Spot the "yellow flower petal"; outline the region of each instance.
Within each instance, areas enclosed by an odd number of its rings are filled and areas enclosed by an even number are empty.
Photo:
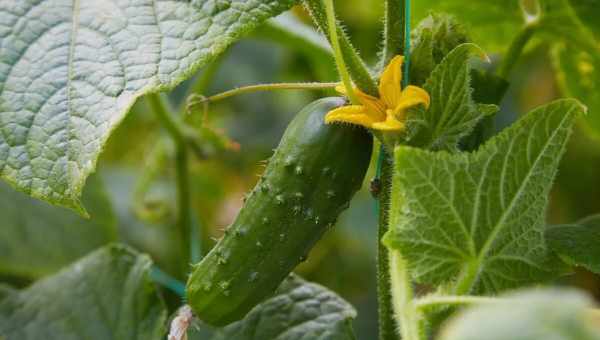
[[[380,97],[388,108],[395,108],[398,104],[400,100],[402,88],[401,86],[402,76],[402,67],[404,56],[395,56],[382,73],[379,86]]]
[[[372,128],[377,130],[388,131],[399,131],[404,129],[405,125],[401,122],[396,119],[393,115],[388,115],[386,120],[383,122],[379,122],[372,124]]]
[[[354,105],[350,105],[337,108],[327,113],[325,117],[325,123],[328,124],[338,122],[342,122],[354,124],[363,126],[369,128],[371,128],[376,121],[367,111],[364,106]]]
[[[386,110],[385,105],[381,100],[365,93],[358,88],[354,87],[353,89],[359,100],[361,104],[367,108],[376,118],[378,120],[384,120],[386,116],[385,113]],[[334,89],[339,93],[343,95],[348,95],[344,85],[342,84],[339,85]]]
[[[399,104],[398,106],[402,106],[406,108],[421,104],[424,105],[425,109],[428,109],[430,105],[430,97],[428,93],[423,89],[417,86],[409,85],[402,92]]]

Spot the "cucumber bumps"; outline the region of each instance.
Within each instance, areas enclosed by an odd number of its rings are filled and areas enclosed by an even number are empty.
[[[345,104],[343,98],[324,98],[310,104],[297,115],[290,124],[259,182],[249,196],[235,221],[227,230],[224,236],[204,259],[195,266],[187,285],[187,301],[198,318],[211,325],[222,326],[242,318],[257,304],[272,294],[287,275],[301,262],[305,259],[310,249],[333,224],[340,213],[347,208],[352,197],[361,186],[370,160],[372,148],[372,138],[365,129],[348,126],[323,124],[326,112]]]

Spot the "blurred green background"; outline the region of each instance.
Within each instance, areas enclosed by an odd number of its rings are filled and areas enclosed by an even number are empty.
[[[0,208],[5,226],[0,229],[0,280],[20,287],[50,273],[104,243],[114,241],[126,242],[151,255],[160,268],[178,278],[185,279],[178,270],[180,256],[174,228],[175,212],[174,171],[173,166],[174,148],[143,100],[139,100],[126,119],[112,136],[100,159],[97,174],[89,180],[85,190],[84,203],[92,216],[91,220],[83,220],[71,212],[36,201],[15,192],[4,184],[0,185]],[[208,160],[193,159],[191,183],[196,220],[206,231],[201,243],[205,252],[236,215],[242,204],[243,195],[253,187],[262,169],[261,162],[270,156],[289,121],[304,105],[325,94],[323,92],[281,91],[240,96],[212,105],[209,110],[210,125],[221,130],[240,145],[240,151],[223,152]],[[329,287],[356,306],[359,313],[355,325],[358,339],[373,339],[377,331],[375,288],[376,219],[373,199],[367,189],[375,169],[371,169],[364,187],[340,219],[337,227],[324,238],[298,270],[304,277]],[[208,95],[244,85],[260,83],[308,81],[335,81],[336,76],[332,60],[315,61],[312,54],[261,36],[258,32],[231,47],[226,54],[168,95],[173,108],[181,108],[189,86],[204,80],[203,94]],[[600,211],[600,142],[582,122],[576,129],[561,165],[548,212],[548,223],[567,223]],[[501,105],[498,127],[506,126],[533,107],[562,96],[550,55],[553,47],[541,40],[532,42],[512,74],[509,90]],[[383,1],[345,0],[335,4],[353,42],[370,65],[376,65],[381,44]],[[487,50],[495,63],[512,37],[511,27],[517,24],[507,21],[490,29],[483,20],[465,22],[474,39]],[[583,270],[563,279],[600,297],[600,279]],[[415,1],[415,23],[432,9],[457,10],[443,2]],[[180,301],[176,296],[165,290],[165,297],[173,309]],[[308,24],[310,20],[301,8],[294,8],[293,13]],[[199,121],[197,116],[187,118],[193,123]]]

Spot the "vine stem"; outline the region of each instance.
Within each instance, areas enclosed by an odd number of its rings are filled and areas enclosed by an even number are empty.
[[[178,219],[177,224],[179,229],[179,233],[184,261],[183,273],[187,271],[191,256],[190,239],[192,225],[191,212],[191,203],[189,179],[189,159],[186,135],[180,122],[175,119],[171,114],[163,98],[158,94],[151,94],[147,96],[150,107],[176,144],[176,158],[175,162],[178,205]]]
[[[392,168],[393,164],[385,148],[386,147],[380,146],[375,179],[379,179],[380,187],[380,191],[375,201],[375,208],[378,215],[379,221],[377,240],[377,291],[379,340],[393,340],[397,339],[397,326],[394,317],[394,310],[392,303],[390,271],[388,249],[382,242],[382,238],[388,230],[388,210],[390,202]]]
[[[333,0],[322,0],[324,1],[328,25],[330,40],[334,53],[335,60],[339,74],[346,90],[346,94],[352,103],[356,105],[361,104],[353,89],[352,82],[343,57],[337,32],[337,23],[334,9]]]
[[[517,61],[521,55],[526,45],[537,30],[538,26],[538,20],[533,20],[526,23],[521,30],[513,40],[510,45],[505,56],[504,57],[498,70],[498,76],[504,79],[507,79],[516,64]]]
[[[456,296],[431,296],[425,297],[415,300],[415,307],[419,310],[423,310],[432,307],[442,305],[461,305],[482,304],[497,303],[503,301],[502,299],[492,297],[472,296]]]
[[[406,34],[401,34],[405,28],[405,7],[404,0],[386,0],[385,5],[384,39],[385,39],[382,63],[382,68],[386,66],[396,55],[403,54]]]
[[[414,301],[414,295],[411,280],[406,261],[402,257],[398,251],[394,250],[389,252],[389,260],[390,268],[393,303],[397,322],[400,326],[401,339],[406,340],[421,340],[419,325],[420,314],[416,308]]]
[[[335,88],[340,83],[336,82],[321,83],[319,82],[300,82],[296,83],[280,83],[258,84],[240,87],[223,92],[207,97],[202,96],[195,94],[191,96],[191,105],[201,104],[223,100],[234,96],[251,93],[264,91],[285,90],[318,90]]]

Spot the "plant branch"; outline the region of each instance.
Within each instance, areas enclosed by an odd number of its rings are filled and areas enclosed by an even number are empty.
[[[472,296],[428,296],[423,298],[415,300],[415,307],[419,310],[423,310],[431,307],[443,305],[468,305],[473,304],[496,303],[502,301],[501,299],[492,297]]]
[[[364,62],[359,55],[338,23],[336,23],[337,34],[339,38],[340,48],[345,61],[346,61],[350,75],[356,86],[364,92],[374,96],[378,96],[378,90],[377,85]],[[303,0],[304,4],[311,15],[318,28],[323,32],[329,32],[329,26],[324,5],[322,0]]]
[[[415,307],[414,302],[414,294],[411,279],[408,270],[406,261],[402,257],[399,252],[392,249],[389,253],[389,260],[391,280],[394,311],[400,328],[401,338],[404,340],[420,340],[421,336],[419,326],[419,322],[420,314]]]
[[[333,0],[324,0],[325,4],[330,39],[332,47],[334,51],[334,55],[339,74],[346,91],[346,94],[352,103],[356,105],[360,105],[360,102],[354,91],[351,79],[347,69],[341,49],[337,32],[337,27],[334,8],[333,4]]]
[[[377,290],[378,312],[379,340],[394,340],[398,338],[396,332],[397,326],[394,317],[392,302],[389,260],[388,248],[382,242],[382,238],[388,230],[388,210],[390,203],[392,164],[391,159],[385,148],[381,145],[377,167],[376,178],[379,182],[379,190],[375,202],[376,210],[379,217],[377,253]]]
[[[405,38],[404,34],[405,24],[405,9],[404,0],[386,0],[385,5],[384,40],[384,49],[382,59],[382,67],[385,67],[392,59],[395,55],[408,54],[404,50]]]
[[[177,224],[179,228],[179,235],[181,243],[184,267],[183,272],[185,273],[190,262],[191,251],[190,247],[191,223],[191,203],[189,177],[189,163],[186,134],[180,122],[175,119],[171,114],[167,105],[159,94],[150,94],[147,98],[151,108],[155,114],[176,144],[176,157],[175,161],[178,204],[178,219]]]
[[[332,83],[324,83],[314,82],[306,83],[301,82],[297,83],[282,83],[260,84],[245,86],[233,89],[207,97],[197,94],[193,94],[189,97],[188,104],[188,112],[195,110],[198,105],[205,105],[209,103],[220,101],[235,96],[245,94],[265,91],[282,90],[318,90],[335,88],[339,83],[336,82]]]
[[[498,76],[504,79],[508,79],[508,77],[516,64],[524,49],[526,45],[537,30],[538,25],[538,21],[534,20],[526,23],[521,30],[513,40],[510,45],[504,57],[498,70]]]

